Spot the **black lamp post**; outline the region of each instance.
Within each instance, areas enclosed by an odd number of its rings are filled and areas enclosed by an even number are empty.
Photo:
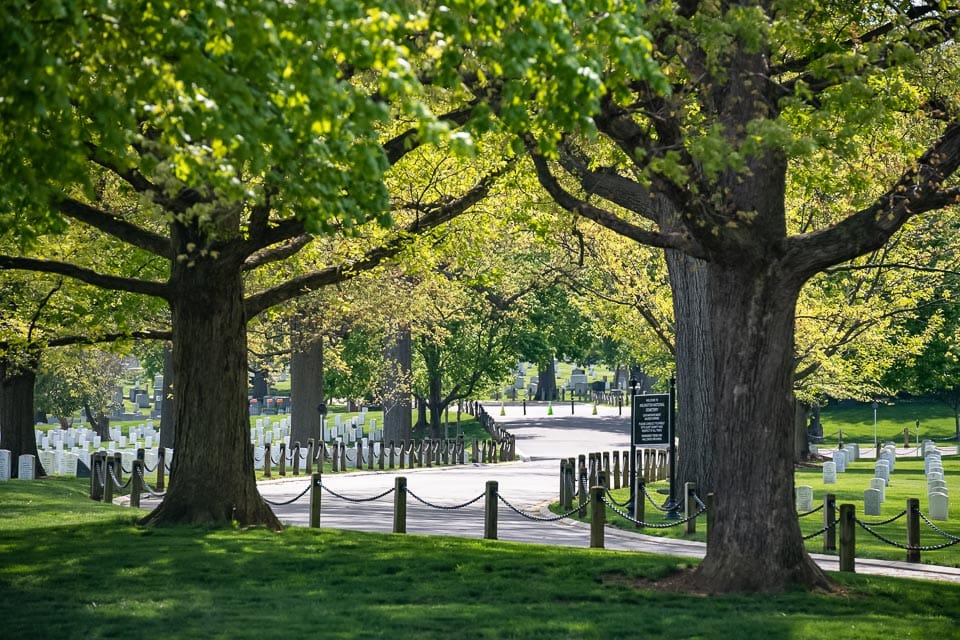
[[[634,423],[635,418],[634,413],[634,399],[638,382],[634,377],[629,380],[630,396],[631,434],[630,439],[631,444],[630,479],[630,496],[628,508],[629,515],[634,516],[635,508],[637,477],[636,460],[637,462],[636,449],[636,441]]]
[[[676,497],[676,457],[675,434],[676,400],[676,377],[671,375],[669,394],[669,417],[668,424],[669,446],[669,466],[670,470],[669,485],[669,497],[667,503],[663,506],[668,510],[665,519],[671,520],[680,519],[680,515],[678,511],[680,504]]]
[[[321,401],[316,408],[318,412],[320,420],[320,431],[319,435],[318,440],[323,440],[323,436],[324,420],[328,410],[328,408],[325,402]]]

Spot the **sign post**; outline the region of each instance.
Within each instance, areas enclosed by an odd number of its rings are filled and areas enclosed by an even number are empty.
[[[675,482],[675,443],[674,434],[675,378],[671,378],[670,394],[660,394],[632,395],[632,448],[654,445],[669,445],[670,486],[668,502],[664,505],[668,511],[666,519],[679,519],[678,507],[674,492]],[[637,456],[634,452],[634,463]]]

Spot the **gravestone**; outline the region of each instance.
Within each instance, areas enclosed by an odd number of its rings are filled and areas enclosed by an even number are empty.
[[[805,512],[813,510],[813,490],[811,486],[802,485],[795,488],[797,509],[800,512]]]
[[[889,464],[889,471],[892,473],[895,469],[896,458],[895,454],[888,451],[886,451],[881,454],[881,460],[886,460]]]
[[[31,480],[35,479],[35,467],[36,461],[34,456],[30,454],[22,454],[18,460],[18,477],[23,480]]]
[[[876,489],[880,491],[880,501],[881,503],[885,502],[885,492],[886,482],[881,478],[875,478],[870,479],[870,489]]]
[[[90,478],[90,474],[89,455],[88,454],[86,461],[79,455],[78,458],[75,474],[76,478]]]
[[[822,468],[823,472],[823,484],[832,484],[836,483],[836,466],[834,462],[828,462],[830,461],[824,463]]]
[[[875,464],[875,477],[883,479],[886,485],[889,485],[890,475],[890,467],[888,461],[882,460]]]
[[[54,475],[59,474],[55,464],[55,455],[53,451],[47,450],[38,451],[39,460],[45,471],[49,475]]]
[[[77,476],[79,460],[79,455],[72,453],[65,453],[63,459],[60,470],[62,474],[69,476]]]
[[[944,521],[948,519],[948,495],[941,493],[933,493],[929,495],[929,505],[928,509],[930,519]]]
[[[928,481],[943,480],[943,473],[938,471],[931,471],[926,476]]]
[[[846,471],[847,459],[847,453],[842,450],[838,450],[833,452],[832,460],[835,464],[836,472],[838,473],[842,473]]]
[[[881,496],[879,490],[871,488],[864,491],[864,514],[878,516],[881,512],[880,506],[881,502]]]
[[[9,481],[11,478],[12,468],[11,470],[12,454],[11,450],[2,449],[0,452],[0,481]]]
[[[937,492],[944,493],[944,494],[948,493],[947,487],[947,483],[942,480],[936,480],[928,482],[927,488],[928,493]]]

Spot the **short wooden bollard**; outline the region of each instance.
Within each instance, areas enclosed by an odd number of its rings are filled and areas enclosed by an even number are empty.
[[[578,493],[578,517],[582,518],[586,516],[586,506],[588,489],[586,469],[582,468],[580,470]]]
[[[906,514],[907,532],[906,545],[908,548],[906,554],[906,561],[912,563],[918,563],[921,561],[920,536],[919,499],[915,498],[908,498],[906,502]]]
[[[102,501],[103,490],[98,479],[103,477],[103,461],[104,457],[102,452],[94,452],[91,457],[90,472],[91,485],[90,486],[90,499],[97,501]]]
[[[311,477],[310,509],[309,522],[310,528],[318,528],[320,525],[322,494],[322,477],[321,473],[313,473]]]
[[[611,461],[609,452],[603,452],[601,460],[602,462],[602,469],[608,479],[611,477]],[[604,486],[608,488],[611,486],[612,482],[608,483],[605,481]]]
[[[573,466],[568,463],[565,469],[564,481],[565,487],[565,499],[562,508],[565,512],[569,512],[572,508],[572,503],[575,492],[575,475]]]
[[[487,481],[485,489],[484,530],[484,538],[494,540],[498,539],[498,481]]]
[[[613,469],[612,473],[613,483],[613,489],[620,489],[621,487],[620,458],[619,451],[613,451]]]
[[[105,503],[111,503],[113,500],[113,488],[114,490],[112,474],[113,476],[114,457],[107,455],[103,467],[104,484],[102,501]]]
[[[406,516],[407,478],[398,476],[395,480],[394,503],[394,512],[393,533],[406,533]]]
[[[630,470],[633,463],[630,461],[629,452],[624,450],[621,454],[621,458],[623,462],[622,467],[621,487],[625,487],[629,486],[631,477]]]
[[[696,533],[696,517],[694,517],[698,510],[695,494],[696,484],[688,481],[684,486],[684,517],[687,519],[685,525],[685,535],[691,535]]]
[[[560,459],[560,490],[559,494],[561,507],[567,503],[566,482],[566,475],[567,461],[564,459]]]
[[[118,490],[123,484],[123,476],[122,455],[120,452],[116,452],[113,456],[114,460],[114,468],[118,483]]]
[[[292,459],[292,464],[293,468],[292,472],[295,477],[300,476],[300,456],[301,446],[299,441],[295,441],[292,451],[293,454]]]
[[[307,454],[305,464],[305,474],[309,476],[313,476],[313,471],[312,467],[315,448],[315,444],[314,439],[310,438],[307,442]]]
[[[604,502],[605,487],[601,486],[595,486],[590,489],[591,507],[590,542],[590,548],[604,548],[604,534],[606,506]]]
[[[825,528],[823,550],[825,552],[836,550],[836,495],[827,493],[824,499],[824,524]]]
[[[347,464],[346,451],[347,447],[345,443],[341,443],[339,447],[339,463],[340,471],[346,471],[348,467],[347,468]]]
[[[855,572],[856,517],[855,514],[855,505],[851,504],[842,504],[840,507],[840,538],[839,561],[839,570],[846,572]]]
[[[385,466],[385,442],[381,441],[378,454],[378,459],[377,463],[378,467],[378,470],[384,470]]]
[[[395,454],[396,456],[395,448],[395,444],[392,439],[389,444],[389,460],[388,458],[389,469],[392,470],[395,468]],[[402,462],[402,455],[401,460]]]
[[[139,459],[135,459],[132,464],[130,502],[130,506],[134,508],[139,508],[141,495],[143,491],[143,461]]]
[[[642,528],[645,516],[645,492],[646,490],[644,478],[638,476],[636,485],[633,494],[633,517],[636,522],[634,524],[635,528]]]
[[[157,492],[162,492],[165,487],[165,448],[161,447],[158,450],[157,472],[156,489]]]
[[[374,470],[375,460],[375,451],[374,442],[372,438],[368,441],[368,463],[367,470]]]
[[[286,476],[286,443],[281,441],[278,450],[279,457],[278,474],[279,476],[284,477]]]
[[[271,443],[264,443],[264,457],[263,478],[271,478],[272,468]]]

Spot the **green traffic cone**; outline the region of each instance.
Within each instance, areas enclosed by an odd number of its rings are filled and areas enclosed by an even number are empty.
[[[500,416],[505,416],[505,411],[504,404],[505,403],[501,402],[500,412]]]
[[[553,415],[552,402],[553,401],[549,401],[548,404],[548,408],[547,415]]]

